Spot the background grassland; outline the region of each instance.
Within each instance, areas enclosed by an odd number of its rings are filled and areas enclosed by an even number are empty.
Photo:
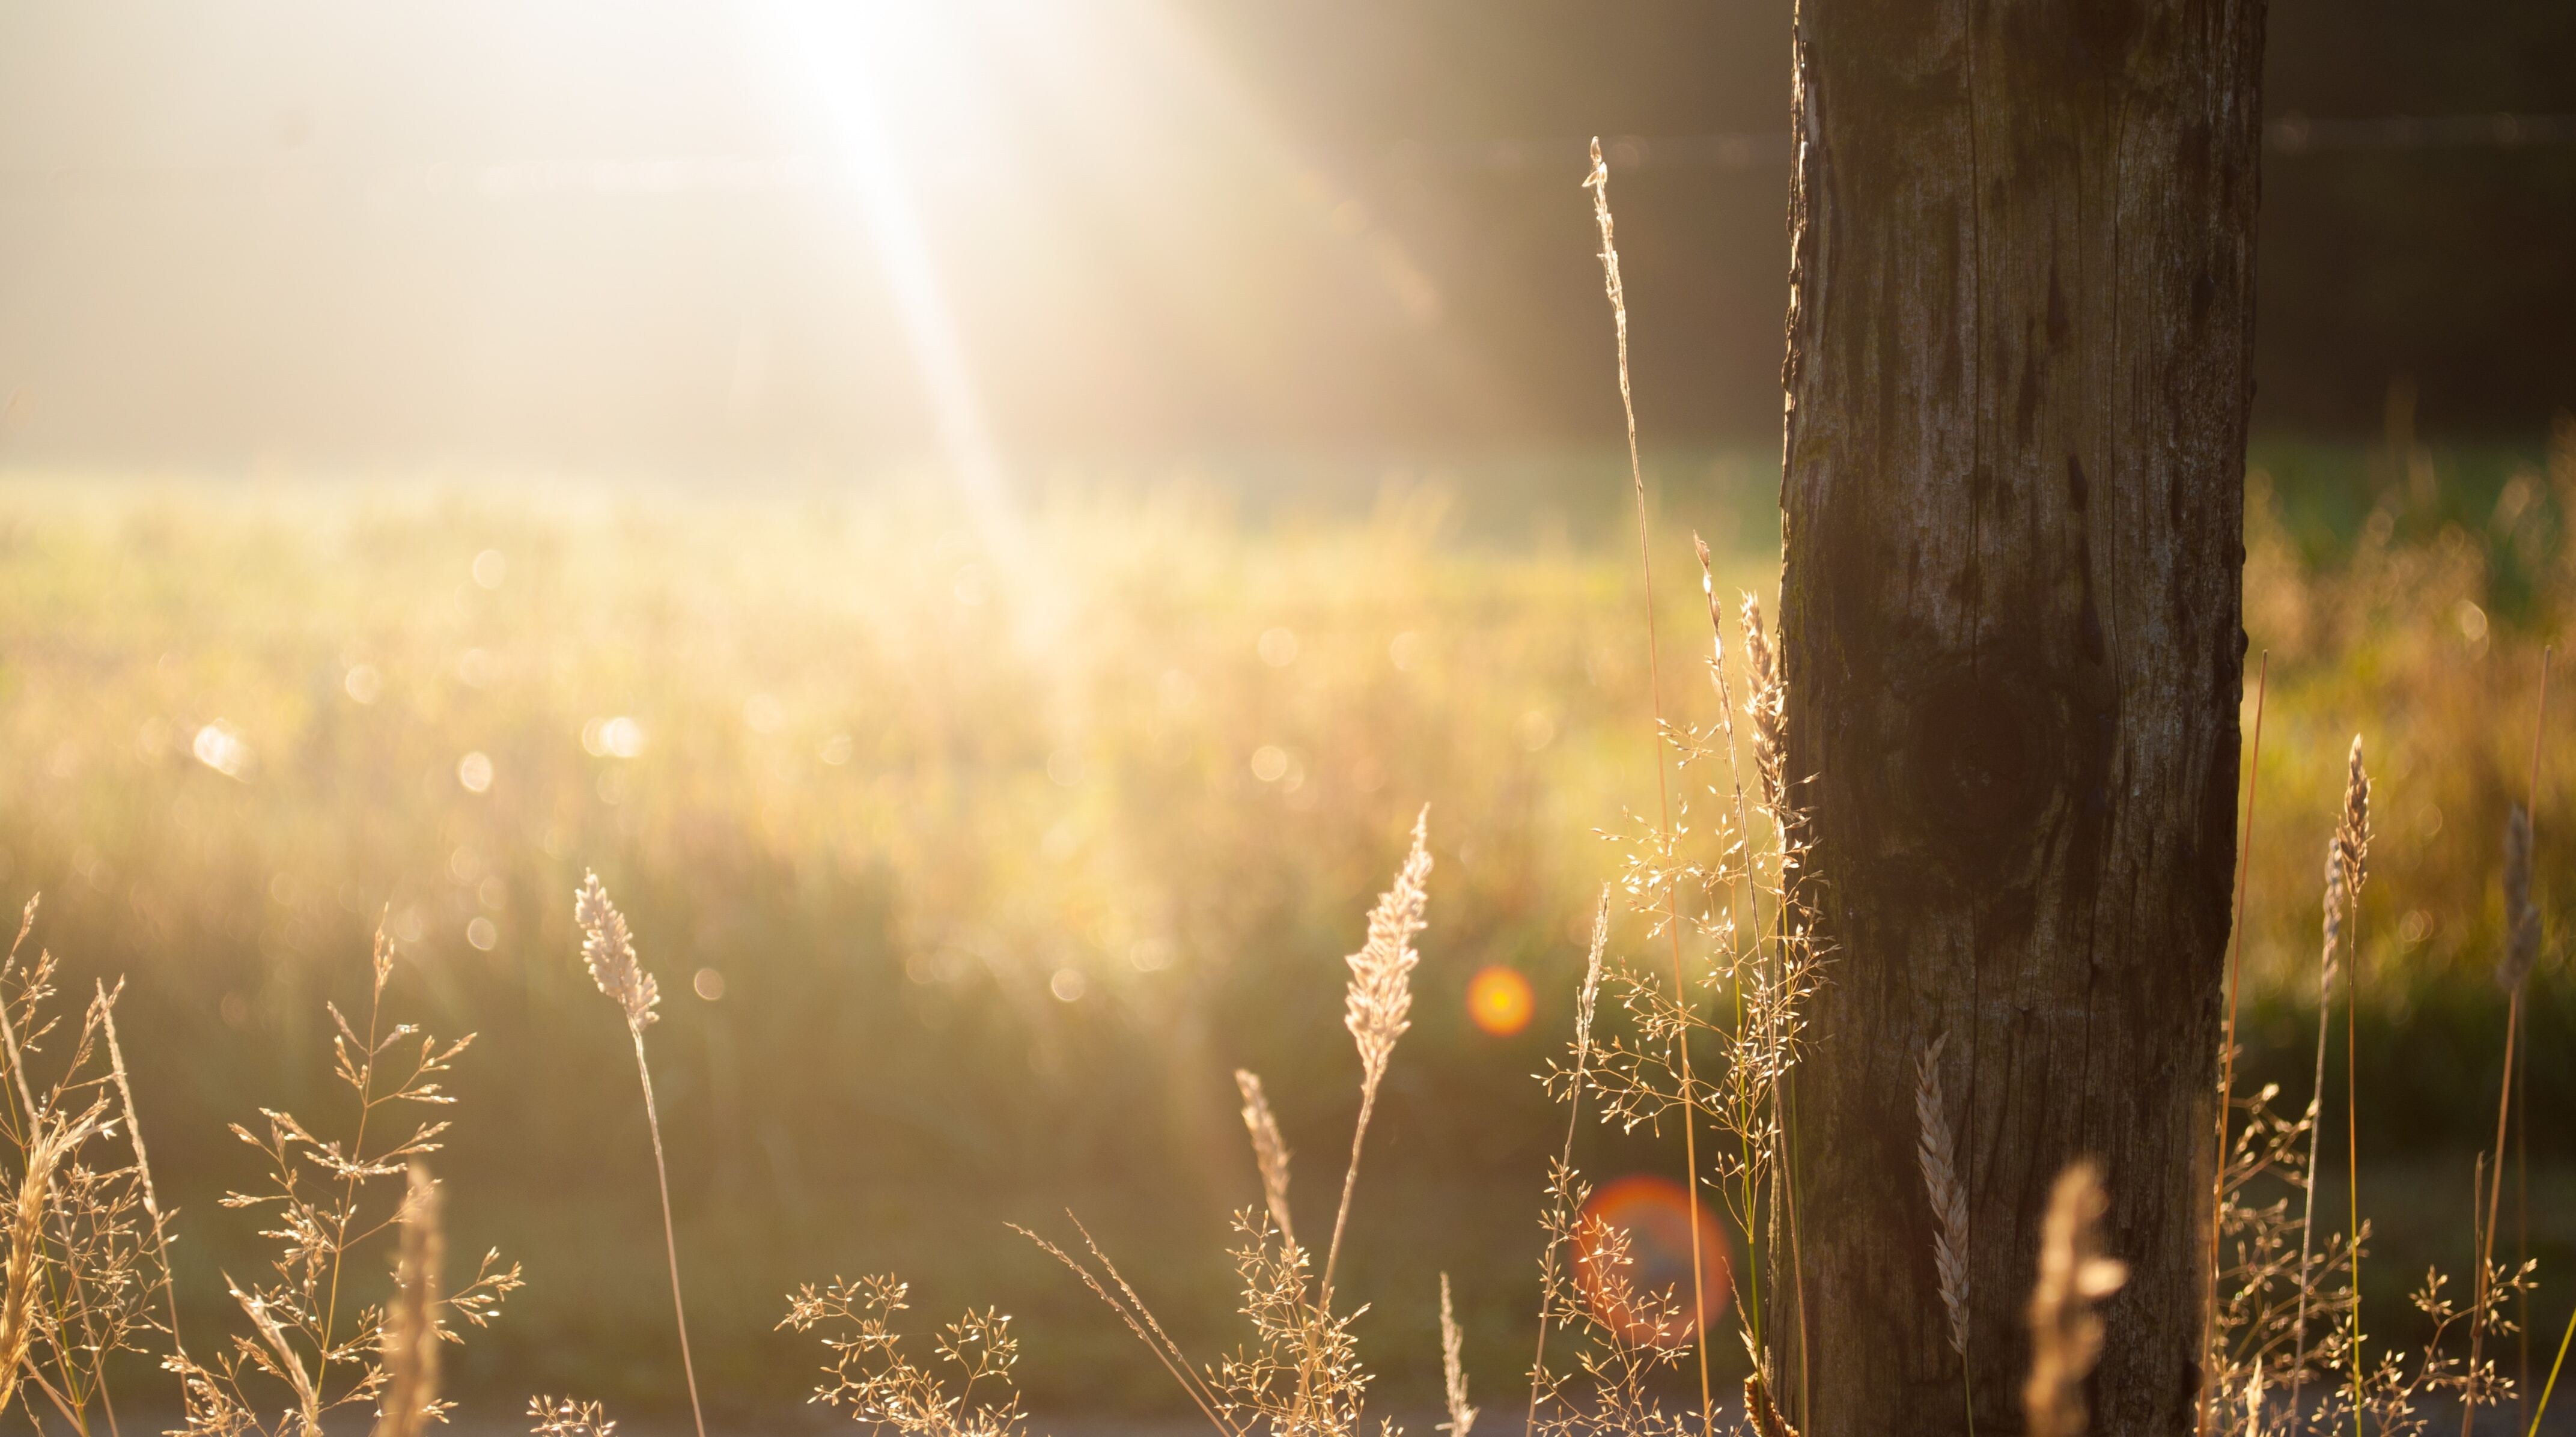
[[[803,1346],[769,1329],[792,1282],[894,1267],[913,1279],[922,1316],[993,1300],[1022,1316],[1034,1403],[1163,1405],[1163,1385],[1081,1293],[999,1226],[1078,1207],[1178,1324],[1209,1331],[1234,1302],[1220,1253],[1224,1211],[1254,1198],[1227,1071],[1263,1072],[1311,1197],[1334,1179],[1353,1100],[1339,964],[1423,802],[1437,858],[1414,1028],[1390,1075],[1344,1286],[1371,1302],[1370,1347],[1401,1396],[1436,1384],[1432,1272],[1452,1271],[1483,1392],[1509,1390],[1520,1367],[1551,1110],[1529,1076],[1563,1040],[1593,894],[1652,795],[1634,552],[1616,463],[1582,456],[1433,478],[1247,461],[1234,477],[1052,483],[1005,530],[975,528],[928,490],[609,491],[482,478],[384,489],[16,477],[0,510],[0,888],[46,894],[41,933],[82,992],[92,974],[130,977],[122,1015],[161,1180],[185,1207],[182,1278],[203,1305],[250,1227],[212,1202],[247,1166],[225,1123],[330,1102],[323,998],[359,991],[379,920],[401,945],[395,1000],[441,1031],[474,1030],[445,1176],[461,1252],[497,1240],[528,1262],[530,1286],[459,1376],[502,1393],[573,1386],[635,1405],[674,1400],[642,1131],[621,1031],[577,963],[569,894],[588,866],[609,880],[669,998],[654,1041],[700,1362],[715,1406],[771,1408],[802,1388]],[[2272,658],[2248,924],[2248,1071],[2304,1098],[2322,854],[2351,734],[2365,735],[2378,833],[2361,919],[2365,1196],[2385,1217],[2383,1305],[2426,1259],[2463,1267],[2468,1158],[2494,1090],[2502,1005],[2492,982],[2501,819],[2522,786],[2538,653],[2576,618],[2576,433],[2529,452],[2268,445],[2249,488],[2247,628]],[[2552,930],[2532,999],[2530,1116],[2546,1313],[2560,1313],[2575,1252],[2576,1000],[2555,906],[2576,887],[2576,745],[2544,760],[2539,888]],[[1737,454],[1660,460],[1657,572],[1669,710],[1713,721],[1689,529],[1718,544],[1721,582],[1769,595],[1776,576],[1775,468]],[[1466,1022],[1464,986],[1487,963],[1526,970],[1541,998],[1531,1031],[1497,1039]],[[1594,1171],[1668,1160],[1610,1134],[1587,1137]]]

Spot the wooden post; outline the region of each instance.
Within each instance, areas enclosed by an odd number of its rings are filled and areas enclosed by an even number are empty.
[[[1784,468],[1787,755],[1806,815],[1818,928],[1832,952],[1794,1096],[1809,1327],[1807,1431],[1841,1437],[1966,1431],[1960,1364],[1944,1334],[1912,1102],[1916,1053],[1945,1034],[1944,1077],[1971,1214],[1969,1382],[1980,1432],[2016,1433],[2040,1213],[2053,1177],[2079,1155],[2099,1160],[2110,1197],[2104,1244],[2135,1276],[2109,1303],[2092,1430],[2103,1435],[2190,1433],[2197,1389],[2214,1079],[2240,743],[2242,511],[2260,131],[2261,0],[1799,0]]]

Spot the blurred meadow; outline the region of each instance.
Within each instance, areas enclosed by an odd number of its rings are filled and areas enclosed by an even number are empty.
[[[183,1305],[220,1301],[217,1272],[253,1261],[255,1222],[213,1201],[254,1172],[224,1128],[265,1108],[333,1110],[324,1001],[363,998],[370,934],[381,924],[398,952],[393,1004],[437,1032],[480,1034],[451,1077],[458,1122],[442,1165],[461,1251],[494,1241],[528,1264],[530,1285],[451,1377],[468,1391],[603,1390],[646,1410],[675,1401],[641,1163],[649,1155],[616,1022],[581,969],[569,895],[588,867],[609,881],[668,995],[655,1053],[698,1346],[717,1407],[799,1388],[809,1360],[775,1324],[779,1291],[832,1272],[901,1268],[934,1308],[995,1300],[1037,1332],[1020,1375],[1042,1409],[1161,1408],[1170,1397],[1082,1293],[1002,1226],[1076,1210],[1179,1321],[1205,1327],[1232,1308],[1221,1219],[1257,1191],[1226,1073],[1262,1071],[1292,1147],[1326,1160],[1354,1105],[1337,1001],[1341,961],[1416,809],[1429,803],[1436,863],[1414,1035],[1392,1074],[1348,1277],[1399,1401],[1437,1389],[1431,1274],[1451,1270],[1482,1371],[1512,1371],[1537,1178],[1559,1122],[1532,1076],[1565,1039],[1593,901],[1651,798],[1639,587],[1615,461],[1573,457],[1493,471],[1318,471],[1289,505],[1217,476],[1060,474],[1005,532],[982,532],[897,478],[861,495],[778,485],[714,502],[687,490],[434,478],[394,484],[12,481],[0,493],[0,874],[12,895],[45,894],[37,930],[76,993],[122,974],[135,1087],[180,1225]],[[2542,450],[2265,445],[2250,477],[2248,629],[2270,659],[2246,951],[2249,1075],[2304,1094],[2322,852],[2354,732],[2381,777],[2361,943],[2365,1175],[2394,1278],[2458,1243],[2473,1113],[2496,1079],[2499,815],[2521,780],[2538,654],[2576,616],[2576,427]],[[1714,720],[1689,532],[1714,540],[1721,584],[1767,596],[1776,576],[1775,467],[1756,456],[1705,453],[1654,462],[1666,683],[1677,720]],[[2576,997],[2555,910],[2530,1010],[2533,1213],[2543,1258],[2576,1258]],[[2539,891],[2576,894],[2568,833],[2576,755],[2544,757]],[[1517,1032],[1479,1027],[1467,991],[1487,967],[1527,977],[1536,1017]],[[1604,1172],[1657,1160],[1606,1131],[1583,1139]]]

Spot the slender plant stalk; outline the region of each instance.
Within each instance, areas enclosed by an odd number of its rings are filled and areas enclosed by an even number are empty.
[[[2357,1046],[2359,1014],[2357,988],[2360,955],[2358,925],[2358,888],[2351,896],[2352,955],[2345,968],[2346,998],[2347,1197],[2348,1201],[2347,1247],[2352,1287],[2351,1339],[2347,1346],[2354,1437],[2361,1437],[2363,1381],[2361,1307],[2361,1275],[2363,1259],[2358,1191]]]
[[[358,1091],[359,1109],[351,1153],[363,1160],[366,1128],[375,1103],[372,1090],[381,1019],[382,995],[390,975],[391,952],[380,923],[373,954],[373,981],[366,1055]],[[318,1347],[314,1381],[317,1389],[326,1387],[340,1284],[341,1265],[348,1243],[349,1226],[355,1211],[358,1175],[354,1166],[345,1177],[342,1199],[336,1218],[321,1343]]]
[[[687,1329],[663,1143],[641,1026],[632,1028],[632,1038],[650,1131],[661,1201],[667,1260],[685,1378],[691,1399],[693,1420],[699,1437],[706,1437]]]
[[[2310,1130],[2309,1154],[2302,1183],[2304,1189],[2301,1228],[2299,1297],[2295,1322],[2294,1361],[2291,1383],[2291,1412],[2298,1413],[2300,1392],[2306,1373],[2306,1328],[2311,1284],[2309,1277],[2320,1140],[2323,1123],[2322,1103],[2327,1061],[2332,992],[2331,973],[2321,975],[2317,1046],[2312,1095],[2307,1114]]]
[[[1560,1173],[1571,1171],[1574,1143],[1580,1118],[1581,1096],[1588,1061],[1590,1028],[1606,947],[1611,889],[1605,884],[1598,897],[1585,977],[1579,991],[1574,1062],[1569,1081],[1569,1117],[1559,1167]],[[1543,1283],[1539,1301],[1537,1338],[1531,1377],[1531,1388],[1524,1434],[1536,1433],[1536,1410],[1542,1385],[1559,1236],[1552,1230],[1542,1258]]]
[[[574,918],[584,934],[583,958],[600,991],[618,1004],[630,1030],[650,1131],[660,1195],[675,1318],[697,1437],[705,1437],[705,1427],[687,1331],[665,1157],[643,1032],[657,1018],[658,986],[652,976],[641,968],[625,918],[615,907],[595,873],[588,873],[576,893]]]
[[[2537,1437],[2541,1420],[2543,1420],[2560,1371],[2563,1367],[2572,1343],[2576,1345],[2576,1313],[2571,1313],[2569,1322],[2527,1431],[2527,1437]]]
[[[150,1223],[156,1261],[159,1267],[173,1354],[185,1362],[186,1352],[181,1332],[166,1233],[167,1219],[159,1204],[146,1149],[113,1014],[123,984],[121,979],[118,991],[112,995],[99,983],[98,997],[114,1080],[123,1108],[128,1142],[135,1155],[145,1213]]]
[[[2528,1085],[2529,1047],[2526,1043],[2511,1066],[2517,1096],[2515,1169],[2517,1193],[2517,1268],[2529,1263],[2528,1176],[2528,1138],[2529,1116]],[[2527,808],[2536,853],[2536,828],[2542,740],[2545,724],[2547,682],[2554,647],[2545,645],[2542,659]],[[2531,1417],[2531,1323],[2518,1322],[2517,1403],[2519,1420]]]
[[[1650,702],[1654,733],[1659,810],[1659,839],[1669,851],[1673,831],[1667,765],[1668,738],[1662,712],[1647,497],[1643,483],[1630,373],[1624,293],[1607,194],[1609,172],[1596,136],[1591,145],[1592,168],[1584,185],[1593,192],[1595,216],[1601,235],[1605,288],[1614,316],[1618,371],[1637,520],[1649,669]],[[1704,1432],[1714,1434],[1714,1406],[1708,1371],[1705,1282],[1701,1231],[1700,1182],[1690,1095],[1693,1090],[1687,1025],[1678,1037],[1679,1074],[1685,1100],[1682,1109],[1693,1299],[1692,1328]],[[1681,948],[1677,893],[1666,881],[1667,921],[1677,1004],[1687,1008],[1689,997]]]
[[[2208,1269],[2208,1294],[2205,1315],[2203,1373],[2216,1374],[2217,1309],[2229,1126],[2241,985],[2244,918],[2265,708],[2268,690],[2268,648],[2259,662],[2254,729],[2247,764],[2247,791],[2239,841],[2239,865],[2232,908],[2228,1001],[2222,1045],[2222,1074],[2217,1105]],[[2197,1433],[2209,1437],[2213,1391],[2209,1383],[2204,1382],[2197,1413]]]
[[[1347,984],[1345,1022],[1363,1066],[1361,1107],[1354,1129],[1351,1152],[1318,1292],[1316,1314],[1319,1321],[1329,1321],[1336,1264],[1350,1209],[1362,1148],[1375,1100],[1396,1043],[1409,1028],[1410,976],[1419,959],[1410,940],[1425,927],[1426,883],[1433,863],[1427,845],[1427,805],[1413,825],[1410,848],[1390,888],[1381,895],[1369,917],[1367,942],[1345,960],[1351,974]]]
[[[2508,1017],[2493,1163],[2487,1176],[2484,1217],[2470,1325],[2469,1385],[2463,1391],[2463,1437],[2471,1437],[2477,1403],[2477,1375],[2489,1307],[2490,1273],[2501,1196],[2521,1012],[2530,957],[2536,955],[2537,913],[2530,909],[2529,884],[2536,839],[2536,808],[2542,737],[2545,731],[2547,686],[2552,650],[2544,648],[2531,760],[2529,802],[2521,829],[2519,862],[2509,851],[2507,859],[2506,892],[2507,951],[2499,972],[2509,990]],[[2525,931],[2532,940],[2526,949]]]
[[[2356,735],[2349,755],[2347,785],[2342,809],[2327,849],[2320,956],[2318,1032],[2314,1084],[2306,1115],[2310,1124],[2308,1162],[2304,1173],[2298,1299],[2294,1333],[2295,1355],[2289,1410],[2297,1414],[2306,1372],[2306,1329],[2311,1287],[2310,1274],[2316,1189],[2323,1124],[2323,1104],[2334,982],[2338,958],[2348,970],[2358,959],[2357,932],[2358,892],[2365,879],[2369,835],[2368,790],[2361,737]],[[2358,1253],[2353,1253],[2355,1289],[2358,1293]],[[2355,1015],[2347,1011],[2348,1031]],[[2354,1326],[2358,1334],[2357,1301]]]

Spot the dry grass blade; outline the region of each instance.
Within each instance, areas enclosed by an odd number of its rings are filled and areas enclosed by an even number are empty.
[[[120,1102],[127,1140],[133,1152],[143,1208],[149,1223],[166,1306],[167,1329],[175,1354],[183,1358],[186,1350],[179,1329],[174,1280],[169,1261],[166,1216],[159,1204],[147,1152],[114,1017],[115,1002],[123,990],[122,980],[113,994],[100,985],[97,1000],[114,1083]]]
[[[1242,1430],[1219,1414],[1219,1402],[1188,1358],[1169,1337],[1097,1247],[1078,1220],[1067,1214],[1083,1234],[1087,1246],[1120,1289],[1115,1294],[1101,1276],[1056,1244],[1027,1228],[1012,1223],[1008,1226],[1074,1273],[1084,1286],[1116,1314],[1133,1335],[1151,1351],[1192,1402],[1224,1437],[1242,1437]]]
[[[1445,1270],[1441,1275],[1441,1318],[1444,1392],[1448,1421],[1437,1425],[1436,1430],[1449,1433],[1451,1437],[1468,1437],[1479,1412],[1467,1400],[1467,1383],[1462,1360],[1462,1335],[1454,1317],[1450,1281]]]
[[[1284,1239],[1293,1245],[1295,1241],[1288,1202],[1290,1154],[1268,1104],[1259,1076],[1248,1070],[1237,1069],[1234,1076],[1244,1102],[1241,1112],[1252,1144],[1263,1185],[1266,1207]]]
[[[438,1382],[443,1235],[440,1220],[440,1193],[423,1163],[414,1160],[408,1167],[406,1200],[401,1208],[396,1297],[384,1315],[380,1337],[388,1383],[375,1430],[376,1437],[417,1437],[439,1412]]]
[[[2039,1272],[2028,1307],[2034,1355],[2024,1391],[2026,1429],[2032,1437],[2080,1437],[2087,1423],[2082,1390],[2100,1355],[2104,1330],[2093,1306],[2126,1283],[2126,1265],[2100,1254],[2098,1224],[2108,1205],[2096,1167],[2081,1160],[2059,1174],[2044,1218]]]
[[[1351,1153],[1317,1297],[1318,1312],[1329,1312],[1338,1253],[1346,1227],[1362,1148],[1376,1097],[1397,1040],[1409,1029],[1410,977],[1419,960],[1411,939],[1425,927],[1426,884],[1433,863],[1427,848],[1427,806],[1418,815],[1411,836],[1411,847],[1390,888],[1381,896],[1370,917],[1366,944],[1346,960],[1351,973],[1346,990],[1346,1025],[1354,1039],[1363,1067],[1361,1108],[1355,1124]]]

